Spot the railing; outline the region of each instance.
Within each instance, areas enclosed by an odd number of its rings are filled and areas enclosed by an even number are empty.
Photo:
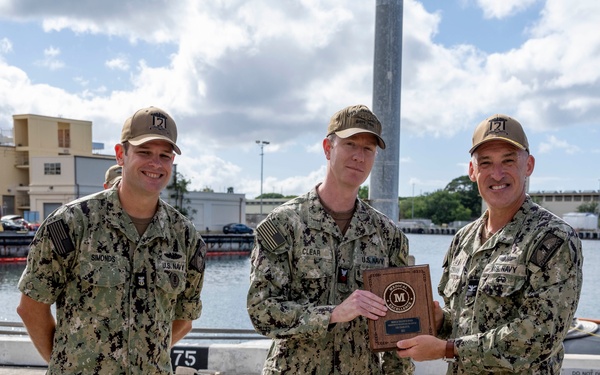
[[[268,338],[259,334],[255,331],[251,329],[238,329],[216,328],[192,328],[191,332],[186,335],[183,339],[184,340],[245,340],[243,341],[252,340],[269,339]],[[0,322],[0,335],[19,336],[26,336],[28,335],[23,323],[17,322]]]
[[[217,234],[213,235],[209,234],[205,234],[201,236],[206,243],[208,251],[226,251],[231,250],[244,251],[251,252],[254,242],[254,235],[244,234],[246,235],[224,234]]]
[[[245,255],[251,252],[254,242],[254,235],[214,234],[205,234],[201,236],[207,245],[208,256]],[[18,257],[27,256],[28,247],[34,237],[34,232],[20,234],[15,232],[0,232],[0,258],[5,257]]]

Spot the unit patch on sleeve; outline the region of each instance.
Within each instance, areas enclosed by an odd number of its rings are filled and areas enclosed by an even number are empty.
[[[49,223],[47,227],[50,238],[54,246],[56,253],[64,257],[69,253],[75,250],[73,243],[68,233],[68,227],[62,219],[54,222]]]
[[[555,235],[551,233],[547,233],[541,242],[538,246],[534,251],[531,258],[531,262],[541,268],[551,259],[554,254],[560,247],[563,244],[564,240]]]
[[[265,247],[272,251],[276,249],[285,243],[285,238],[278,230],[270,221],[264,221],[257,229],[257,231],[261,236],[263,238]]]
[[[205,258],[206,250],[206,245],[204,241],[200,239],[198,242],[197,248],[193,257],[190,263],[190,267],[195,270],[199,272],[203,272],[205,267],[204,256]]]

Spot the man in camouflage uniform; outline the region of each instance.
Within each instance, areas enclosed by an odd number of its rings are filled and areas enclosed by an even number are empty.
[[[110,188],[119,182],[121,178],[122,172],[122,168],[120,165],[116,164],[110,167],[109,167],[105,173],[105,181],[103,184],[104,189],[106,189]]]
[[[505,115],[494,115],[481,122],[474,132],[469,173],[471,180],[477,182],[479,191],[488,207],[487,211],[476,221],[461,229],[454,238],[444,260],[444,270],[438,289],[444,299],[443,320],[438,310],[438,335],[449,340],[441,340],[428,335],[398,342],[399,355],[411,357],[416,360],[445,359],[449,362],[448,374],[559,374],[564,354],[562,342],[568,331],[578,304],[582,283],[582,253],[580,240],[572,228],[562,220],[533,202],[526,192],[526,180],[533,172],[535,160],[530,154],[527,138],[519,122]]]
[[[255,245],[252,255],[252,272],[247,304],[250,317],[257,331],[274,339],[262,374],[412,374],[414,366],[410,360],[401,360],[393,351],[380,355],[369,350],[367,319],[376,319],[386,314],[385,300],[363,289],[362,273],[365,269],[407,265],[408,240],[393,221],[357,198],[359,188],[371,171],[378,147],[384,149],[385,144],[381,137],[381,124],[375,115],[364,105],[346,107],[332,116],[323,146],[327,161],[326,179],[311,191],[276,208],[257,228]]]
[[[67,203],[48,216],[36,234],[31,246],[26,268],[19,283],[22,295],[18,311],[34,344],[44,359],[49,362],[47,374],[171,374],[170,346],[191,330],[191,321],[199,317],[201,310],[200,293],[203,281],[205,245],[191,222],[172,207],[159,199],[160,192],[170,180],[175,152],[181,154],[176,144],[177,128],[171,117],[159,108],[150,107],[138,111],[124,123],[120,144],[115,145],[117,163],[123,168],[121,182],[107,190]],[[56,303],[56,321],[52,315],[50,306]]]

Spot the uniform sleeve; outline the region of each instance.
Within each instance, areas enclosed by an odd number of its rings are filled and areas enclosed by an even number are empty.
[[[451,244],[444,258],[442,266],[443,271],[438,286],[438,294],[444,299],[444,306],[442,307],[443,315],[443,321],[442,326],[437,333],[438,338],[448,339],[452,332],[452,313],[449,307],[449,299],[445,295],[444,290],[449,279],[449,271],[450,273],[449,265],[451,261],[451,257],[455,252],[457,248],[457,244],[460,242],[458,234],[453,239]]]
[[[189,234],[187,244],[189,249],[188,254],[192,255],[188,259],[188,267],[186,275],[186,285],[181,295],[179,296],[175,312],[175,320],[193,320],[199,318],[202,310],[202,303],[200,297],[204,279],[205,263],[205,259],[207,248],[205,243],[194,227],[190,225],[187,229]]]
[[[479,373],[501,368],[516,373],[525,373],[528,368],[541,362],[558,351],[567,333],[577,307],[582,283],[582,259],[581,242],[574,232],[551,231],[540,235],[532,245],[528,267],[528,276],[523,287],[520,304],[517,315],[512,321],[482,333],[456,338],[458,357],[467,373]]]
[[[53,304],[64,290],[67,278],[68,267],[76,253],[76,244],[73,239],[73,233],[66,223],[65,215],[56,214],[44,221],[36,233],[29,250],[26,267],[17,286],[21,292],[36,301],[48,304]]]
[[[395,267],[402,267],[408,265],[409,249],[409,244],[408,239],[404,233],[396,226],[396,232],[390,251],[389,260],[390,258],[390,266]]]
[[[331,314],[335,306],[320,306],[310,302],[300,303],[291,297],[291,289],[292,275],[289,238],[293,238],[293,234],[287,232],[274,220],[267,219],[258,226],[255,237],[255,242],[251,257],[251,268],[250,285],[247,298],[247,309],[251,320],[256,330],[262,334],[271,338],[287,338],[297,336],[314,337],[324,335],[328,327]]]

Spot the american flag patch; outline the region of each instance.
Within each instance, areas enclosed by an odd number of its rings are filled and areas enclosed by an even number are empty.
[[[257,227],[257,231],[259,235],[263,238],[264,245],[271,251],[276,249],[282,245],[286,242],[284,237],[270,221],[266,221]]]
[[[69,253],[75,250],[74,246],[71,239],[68,234],[68,227],[62,219],[51,223],[47,225],[49,235],[55,249],[55,251],[58,255],[65,256]]]

